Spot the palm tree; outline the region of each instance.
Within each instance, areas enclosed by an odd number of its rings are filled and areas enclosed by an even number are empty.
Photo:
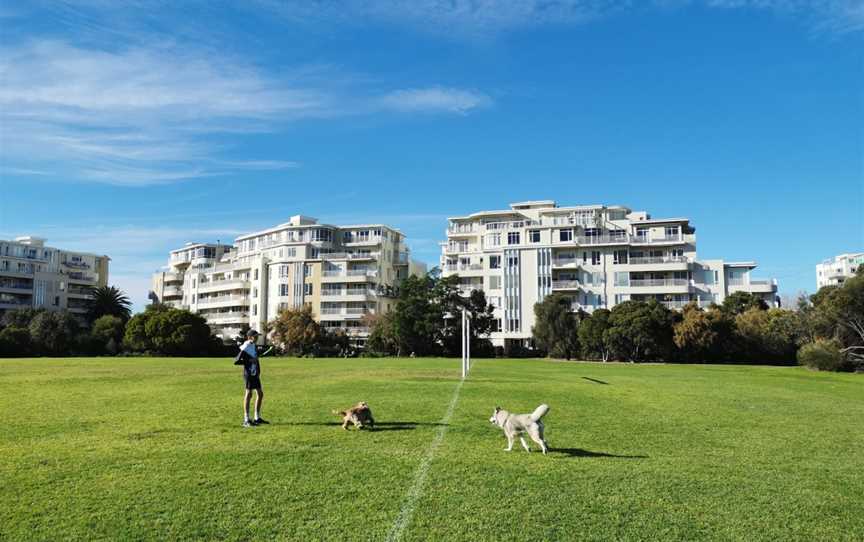
[[[88,316],[91,322],[105,315],[112,315],[121,318],[124,322],[130,319],[131,313],[131,303],[128,297],[120,290],[113,286],[100,286],[92,290],[88,302]]]

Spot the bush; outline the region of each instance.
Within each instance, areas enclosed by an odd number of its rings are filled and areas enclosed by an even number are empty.
[[[809,368],[824,371],[835,371],[848,370],[849,368],[837,342],[833,340],[825,340],[819,339],[801,347],[797,355],[798,363]]]
[[[31,341],[28,329],[23,327],[8,327],[0,331],[0,357],[21,357],[30,355],[31,351]]]

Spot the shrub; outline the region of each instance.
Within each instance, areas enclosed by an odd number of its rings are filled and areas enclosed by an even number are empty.
[[[797,357],[799,364],[814,369],[824,371],[833,371],[848,370],[849,368],[837,342],[833,340],[829,340],[817,339],[816,341],[803,345],[799,351]]]
[[[31,341],[28,329],[23,327],[8,327],[0,331],[0,357],[7,357],[26,356],[31,353]]]

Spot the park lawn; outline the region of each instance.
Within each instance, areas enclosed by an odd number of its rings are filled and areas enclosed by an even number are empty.
[[[458,385],[458,359],[264,359],[262,379],[266,393],[264,416],[272,425],[241,429],[242,379],[229,359],[128,358],[0,360],[0,540],[201,539],[383,540],[395,533],[408,540],[864,540],[864,375],[815,373],[801,368],[571,363],[540,360],[477,360],[445,427],[441,425]],[[488,420],[496,404],[516,412],[530,412],[542,401],[552,406],[545,420],[551,454],[504,452],[505,438]],[[330,410],[368,400],[380,427],[374,432],[344,432]]]

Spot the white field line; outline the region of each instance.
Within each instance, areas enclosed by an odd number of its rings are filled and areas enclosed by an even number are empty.
[[[404,503],[396,520],[391,528],[386,540],[392,542],[400,540],[403,533],[410,523],[419,500],[422,495],[429,467],[436,451],[443,439],[455,409],[464,380],[460,380],[456,387],[448,408],[444,416],[441,420],[439,428],[417,470],[411,487],[408,492]]]

